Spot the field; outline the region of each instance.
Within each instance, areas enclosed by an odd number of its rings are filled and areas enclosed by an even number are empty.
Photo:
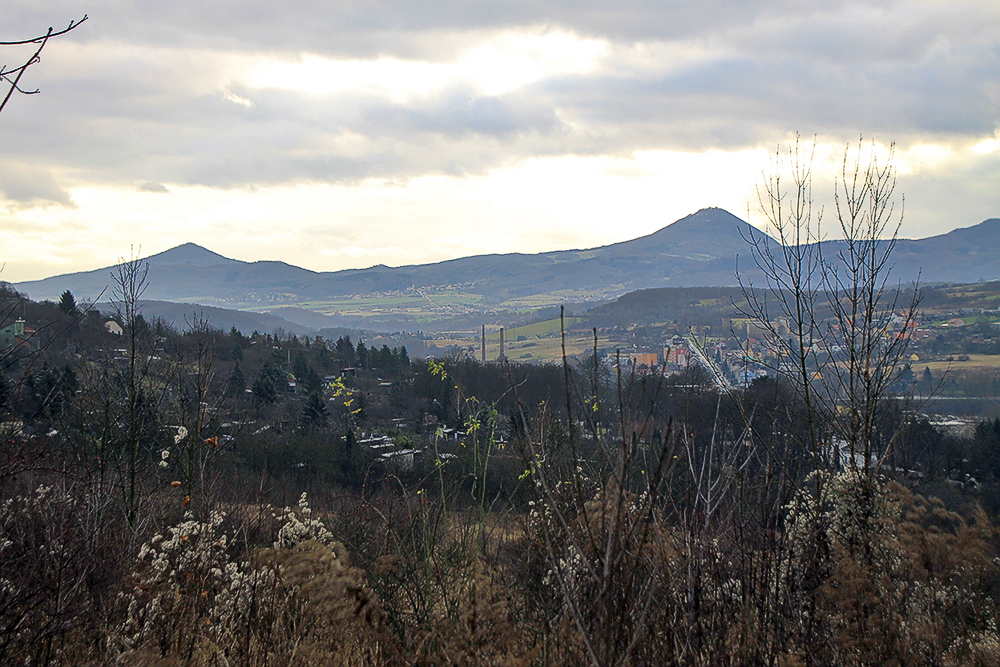
[[[553,362],[561,359],[562,351],[561,338],[557,335],[543,338],[512,342],[506,346],[506,356],[512,361],[534,361]],[[593,334],[578,334],[567,334],[566,341],[566,352],[568,356],[582,356],[593,350]],[[612,345],[610,339],[598,337],[598,348],[606,348]]]
[[[559,319],[553,319],[525,326],[505,330],[505,355],[510,361],[554,362],[561,359],[562,351],[562,341],[559,332]],[[566,334],[566,351],[569,356],[583,356],[593,349],[593,333],[585,331],[573,331]],[[480,349],[479,337],[462,337],[455,335],[451,337],[441,337],[434,340],[434,344],[444,349],[453,346],[464,348],[475,358],[479,359]],[[495,359],[499,353],[499,330],[487,334],[487,359]],[[616,345],[606,336],[602,336],[598,338],[598,349],[609,349]],[[567,328],[583,320],[582,318],[565,318]],[[524,340],[517,341],[518,336],[524,336]]]
[[[912,363],[913,368],[918,372],[927,366],[935,375],[947,371],[953,372],[996,370],[1000,368],[1000,355],[968,355],[968,361],[958,361],[959,356],[955,356],[953,361],[942,360],[930,361],[917,361]]]
[[[433,293],[419,293],[411,292],[381,296],[347,297],[321,301],[308,301],[294,305],[326,314],[363,314],[369,312],[380,312],[397,311],[401,312],[426,311],[435,312],[443,308],[473,305],[481,300],[481,295],[463,293],[452,291],[444,291]]]
[[[330,299],[305,301],[282,304],[284,306],[304,309],[325,315],[363,321],[390,318],[419,325],[482,312],[482,295],[467,293],[453,288],[433,291],[410,290],[380,294],[338,297]],[[257,305],[246,310],[282,313],[275,311],[273,305],[262,306]]]
[[[499,307],[505,310],[526,308],[535,309],[555,305],[577,302],[598,302],[613,298],[625,291],[624,285],[609,285],[601,290],[558,290],[551,292],[519,297],[502,302]]]
[[[555,335],[559,333],[560,329],[560,321],[557,317],[552,319],[543,321],[523,326],[505,329],[505,340],[509,343],[514,342],[518,336],[531,337],[542,337]],[[583,321],[583,318],[575,317],[564,318],[567,329]],[[499,341],[499,330],[487,334],[487,341]]]

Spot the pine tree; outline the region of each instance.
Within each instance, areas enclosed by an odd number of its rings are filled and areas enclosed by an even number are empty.
[[[239,363],[237,363],[234,367],[227,383],[227,390],[230,395],[234,396],[243,394],[246,387],[245,379]]]
[[[6,411],[7,404],[10,398],[10,390],[7,379],[4,374],[0,371],[0,414]]]
[[[275,380],[275,375],[273,371],[273,366],[266,362],[261,369],[251,388],[253,394],[256,399],[265,403],[272,403],[276,402],[278,389]]]
[[[313,426],[321,427],[326,425],[327,415],[327,409],[321,394],[315,392],[309,394],[303,407],[302,414],[302,421]]]
[[[356,354],[358,361],[358,366],[361,368],[367,368],[369,365],[369,351],[363,340],[359,340],[356,350]]]
[[[310,369],[310,367],[304,355],[300,350],[293,359],[291,372],[298,381],[304,380]]]
[[[321,393],[323,381],[315,369],[309,366],[302,377],[297,377],[303,388],[308,393]]]
[[[75,315],[77,312],[77,305],[74,296],[70,290],[67,290],[62,293],[58,306],[59,310],[68,315]]]
[[[335,346],[335,353],[343,366],[352,366],[357,360],[355,349],[349,337],[345,335],[338,339]]]

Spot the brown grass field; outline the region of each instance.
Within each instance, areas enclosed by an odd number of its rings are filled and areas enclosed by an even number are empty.
[[[921,370],[925,367],[929,367],[932,373],[937,374],[947,371],[952,372],[996,370],[1000,369],[1000,355],[974,355],[969,355],[968,361],[958,361],[958,355],[954,355],[954,361],[941,360],[927,361],[921,360],[912,362],[912,367],[916,370]]]

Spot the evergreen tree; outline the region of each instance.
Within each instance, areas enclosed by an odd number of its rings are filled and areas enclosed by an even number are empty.
[[[265,372],[269,377],[277,389],[281,388],[283,383],[287,382],[287,377],[285,372],[281,366],[270,361],[266,361],[262,368],[262,372]]]
[[[246,389],[245,379],[239,363],[237,362],[227,382],[227,392],[232,396],[242,395]]]
[[[76,371],[67,363],[62,370],[59,385],[63,402],[68,404],[74,399],[79,387],[78,377]]]
[[[278,392],[278,385],[275,379],[275,368],[270,362],[266,362],[261,368],[251,388],[253,394],[256,399],[262,402],[270,404],[277,400]]]
[[[306,392],[311,394],[321,392],[323,383],[323,381],[315,369],[310,366],[301,378],[297,378]]]
[[[230,339],[233,346],[232,351],[233,360],[239,361],[243,361],[243,349],[247,344],[247,338],[234,326],[232,326],[229,333]]]
[[[304,380],[310,369],[310,367],[303,352],[299,351],[294,358],[292,364],[291,372],[295,376],[296,380],[300,381]]]
[[[327,415],[327,409],[321,394],[317,393],[310,393],[304,404],[302,412],[302,421],[307,424],[314,426],[321,427],[326,425]]]
[[[343,366],[351,366],[355,364],[357,360],[355,349],[351,341],[349,336],[346,335],[339,338],[335,346],[335,354]]]
[[[363,392],[359,392],[356,396],[356,409],[357,411],[354,417],[355,422],[360,424],[366,421],[368,416],[367,411],[367,401]]]
[[[77,305],[74,296],[70,290],[67,290],[62,293],[58,306],[59,310],[68,315],[75,315],[77,312]]]

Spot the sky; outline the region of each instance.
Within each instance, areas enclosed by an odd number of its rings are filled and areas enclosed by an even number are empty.
[[[573,1],[253,0],[6,0],[0,42],[30,37],[90,15],[78,29],[49,43],[21,85],[40,94],[14,97],[0,116],[0,278],[15,282],[107,266],[134,252],[146,256],[189,241],[240,260],[280,260],[318,271],[431,262],[474,254],[595,247],[648,234],[698,209],[717,205],[762,227],[755,189],[775,168],[774,153],[796,140],[812,158],[814,197],[828,208],[847,146],[872,145],[884,159],[893,144],[898,193],[906,197],[900,236],[920,239],[1000,216],[1000,2],[977,0],[835,2],[830,0]],[[0,47],[0,64],[17,65],[29,56],[23,47]]]

